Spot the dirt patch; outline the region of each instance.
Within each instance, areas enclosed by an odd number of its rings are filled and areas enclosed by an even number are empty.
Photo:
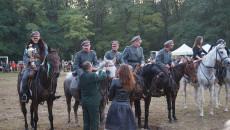
[[[167,117],[167,110],[166,101],[164,97],[158,98],[152,98],[150,108],[149,123],[151,130],[221,130],[224,126],[225,122],[230,119],[230,112],[224,112],[222,105],[219,110],[215,109],[215,116],[208,115],[208,108],[209,94],[207,90],[205,92],[205,115],[203,119],[199,117],[198,109],[194,102],[193,93],[193,89],[191,86],[188,90],[188,98],[187,100],[188,104],[188,108],[186,109],[183,108],[183,97],[180,91],[176,102],[176,113],[178,120],[177,122],[169,123]],[[17,73],[5,74],[0,74],[0,130],[15,130],[24,129],[24,120],[20,108],[18,101],[18,96],[16,86]],[[67,124],[67,110],[63,88],[63,82],[65,77],[65,73],[61,73],[58,83],[57,95],[61,95],[62,97],[56,101],[54,103],[53,113],[54,117],[54,126],[56,130],[82,130],[82,111],[80,107],[79,114],[80,127],[77,127],[74,121],[74,115],[72,110],[71,117],[71,123]],[[48,118],[47,105],[45,104],[39,106],[39,113],[38,130],[49,130],[49,122]],[[221,93],[221,103],[224,104],[224,100],[225,94],[223,89]],[[143,112],[144,104],[142,101],[142,126],[144,123],[144,114]],[[28,114],[28,118],[30,122],[29,106],[27,106]]]

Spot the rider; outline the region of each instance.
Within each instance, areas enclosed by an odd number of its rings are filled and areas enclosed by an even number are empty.
[[[104,56],[104,59],[110,60],[114,60],[112,59],[116,58],[116,62],[115,65],[117,66],[122,63],[122,56],[121,52],[118,51],[119,47],[119,42],[117,41],[112,41],[112,49],[111,50],[106,52]]]
[[[91,44],[89,40],[85,40],[81,43],[82,49],[83,50],[81,50],[75,54],[73,68],[73,72],[74,70],[73,74],[74,76],[79,75],[81,75],[83,71],[82,68],[82,64],[86,61],[88,61],[92,63],[93,67],[93,71],[97,70],[96,67],[98,67],[99,64],[97,60],[97,56],[95,51],[90,49],[91,48]]]
[[[174,67],[174,65],[171,54],[171,50],[172,50],[174,46],[174,42],[173,40],[169,40],[164,43],[164,48],[159,51],[156,57],[156,65],[157,63],[165,74],[169,75],[169,71],[170,73],[169,69],[172,67]],[[159,90],[161,89],[156,86],[156,89],[152,90],[155,92],[151,93],[157,95],[155,96],[159,96],[163,95],[163,92]]]
[[[164,48],[159,51],[156,57],[156,64],[157,64],[162,68],[164,72],[168,74],[169,72],[169,68],[174,67],[174,66],[171,54],[171,50],[172,50],[174,46],[174,42],[173,40],[169,40],[164,43]]]
[[[122,59],[125,64],[128,64],[131,65],[134,70],[137,64],[141,64],[141,66],[143,66],[145,62],[144,58],[143,49],[140,45],[141,45],[142,41],[141,37],[138,35],[132,38],[130,42],[133,44],[131,45],[126,47],[123,52],[122,57]]]
[[[203,37],[201,36],[197,36],[193,45],[193,59],[199,61],[201,60],[203,56],[202,53],[206,54],[208,53],[204,50],[203,49],[202,47],[203,43]]]
[[[21,99],[22,102],[26,102],[28,101],[28,97],[30,93],[29,94],[27,83],[29,77],[33,77],[35,73],[35,72],[39,66],[43,61],[46,56],[47,56],[48,52],[48,48],[46,43],[41,39],[40,34],[38,31],[35,31],[30,34],[31,38],[29,42],[28,42],[24,51],[23,60],[23,61],[25,68],[22,72],[22,76],[20,93]]]

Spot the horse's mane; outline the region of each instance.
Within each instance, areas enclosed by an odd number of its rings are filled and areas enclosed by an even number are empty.
[[[55,71],[59,71],[59,66],[61,62],[60,63],[60,58],[58,54],[58,51],[54,49],[50,48],[52,49],[49,49],[49,52],[46,58],[47,60],[52,66],[54,70]]]

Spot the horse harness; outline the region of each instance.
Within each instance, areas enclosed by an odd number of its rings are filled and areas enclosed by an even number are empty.
[[[216,49],[216,58],[215,58],[217,61],[217,53],[219,55],[221,60],[221,65],[225,60],[226,59],[229,57],[227,56],[223,58],[222,57],[219,51],[218,50],[220,49]],[[202,68],[201,67],[201,71],[204,76],[208,82],[208,86],[210,84],[210,80],[215,76],[213,75],[210,76],[212,77],[208,77],[204,72]],[[201,66],[202,64],[205,68],[210,69],[215,69],[215,66],[217,65],[212,66],[208,66],[203,63],[203,61],[201,61]]]

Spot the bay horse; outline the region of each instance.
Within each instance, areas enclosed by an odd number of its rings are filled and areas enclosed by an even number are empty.
[[[48,49],[48,54],[45,58],[43,62],[39,67],[33,79],[29,79],[28,82],[28,86],[31,92],[31,98],[30,98],[32,101],[30,105],[30,109],[31,119],[30,124],[31,122],[31,127],[35,130],[37,130],[37,123],[39,119],[38,116],[38,104],[42,104],[46,101],[47,102],[49,117],[50,125],[50,129],[52,130],[54,129],[53,124],[53,112],[52,114],[53,102],[54,100],[60,97],[61,96],[55,96],[57,84],[57,82],[60,72],[60,58],[57,51],[53,49]],[[20,95],[19,98],[22,113],[23,113],[25,121],[25,130],[28,130],[27,115],[26,103],[20,101]],[[18,95],[20,92],[20,84],[22,76],[22,75],[21,71],[18,76],[18,80],[17,85]]]
[[[174,120],[177,120],[175,112],[175,105],[178,89],[179,91],[179,82],[183,75],[186,74],[192,78],[194,81],[195,79],[195,67],[192,62],[188,61],[189,62],[179,64],[177,65],[173,68],[171,68],[170,74],[165,74],[167,73],[163,72],[159,65],[155,64],[148,64],[143,67],[137,74],[139,74],[143,79],[144,83],[143,90],[145,97],[144,96],[145,108],[145,117],[144,128],[148,128],[148,124],[149,108],[151,100],[151,97],[159,97],[154,94],[153,91],[156,87],[161,90],[163,90],[163,94],[159,96],[166,96],[167,102],[168,112],[168,116],[169,122],[172,122],[172,116]],[[135,106],[135,114],[138,119],[138,126],[141,127],[141,113],[140,100],[136,100],[134,104]]]
[[[100,125],[102,128],[105,122],[105,112],[104,114],[105,107],[108,102],[108,92],[110,84],[113,78],[115,77],[117,68],[116,68],[114,63],[113,60],[105,60],[98,66],[100,66],[99,69],[103,69],[104,70],[106,66],[106,68],[109,73],[108,77],[100,82],[100,90],[102,97],[99,110],[100,110]],[[68,117],[68,123],[70,123],[71,102],[72,97],[74,97],[75,101],[73,108],[74,109],[75,121],[77,125],[78,126],[79,126],[78,121],[78,114],[77,114],[79,103],[80,105],[80,98],[78,86],[76,84],[76,77],[73,76],[71,72],[69,73],[67,73],[67,75],[64,81],[64,90],[66,98],[67,107]]]
[[[225,49],[226,46],[225,43],[220,43],[213,49],[204,57],[203,58],[199,66],[198,67],[197,74],[198,84],[198,89],[197,93],[198,97],[198,105],[200,112],[200,116],[203,117],[204,115],[203,109],[204,99],[204,89],[208,88],[210,93],[210,114],[213,115],[214,115],[214,107],[213,109],[214,104],[213,104],[215,97],[214,98],[215,84],[216,80],[215,71],[216,71],[215,66],[217,63],[218,62],[222,63],[224,65],[229,65],[230,63],[230,59],[227,54],[227,52]]]

